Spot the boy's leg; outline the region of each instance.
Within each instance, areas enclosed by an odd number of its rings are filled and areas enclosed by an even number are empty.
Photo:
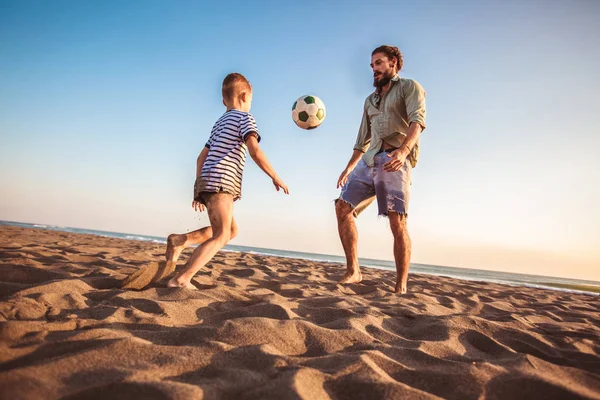
[[[197,230],[183,234],[172,234],[167,237],[167,247],[165,257],[167,262],[176,262],[184,249],[190,246],[196,245],[200,245],[213,236],[213,232],[211,226],[208,226]],[[232,217],[230,240],[234,239],[237,235],[238,229],[234,219]]]
[[[183,270],[167,283],[169,287],[181,287],[194,288],[190,281],[196,273],[211,260],[214,255],[230,240],[232,231],[233,219],[233,198],[230,194],[222,193],[215,193],[208,198],[207,203],[208,214],[212,229],[213,235],[200,246],[195,249]]]
[[[203,243],[213,235],[211,226],[209,226],[183,234],[172,234],[167,237],[167,248],[165,254],[166,262],[176,262],[178,259],[182,251],[186,248],[193,245],[199,245]]]

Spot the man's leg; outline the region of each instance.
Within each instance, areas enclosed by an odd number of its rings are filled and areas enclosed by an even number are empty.
[[[196,245],[200,245],[213,236],[213,232],[211,226],[208,226],[197,230],[183,234],[172,234],[167,237],[167,247],[165,257],[167,262],[176,262],[184,249],[190,246]],[[230,241],[237,236],[238,228],[234,220],[232,219]]]
[[[337,218],[339,235],[346,258],[347,267],[347,271],[340,281],[340,284],[357,283],[362,281],[362,276],[360,270],[357,252],[358,233],[354,219],[353,207],[348,203],[338,198],[335,205]]]
[[[168,282],[167,286],[172,287],[179,287],[194,288],[190,281],[196,273],[211,260],[214,255],[231,239],[232,227],[234,225],[233,216],[233,198],[230,194],[220,193],[216,193],[209,197],[207,203],[208,214],[212,229],[213,235],[200,246],[195,249],[183,270]]]
[[[339,235],[346,258],[347,269],[345,274],[342,278],[339,283],[343,284],[350,283],[357,283],[362,281],[362,276],[360,270],[357,251],[358,233],[354,219],[365,209],[372,203],[375,198],[375,192],[373,181],[372,167],[368,167],[364,161],[361,159],[348,178],[346,185],[341,189],[340,197],[336,200],[335,204]]]
[[[407,228],[406,221],[406,215],[395,212],[389,212],[388,216],[389,216],[390,225],[394,239],[394,255],[397,272],[397,278],[395,288],[395,293],[405,294],[407,291],[407,283],[411,254],[411,242]]]
[[[375,156],[374,162],[375,174],[375,185],[377,188],[378,214],[389,218],[391,228],[394,239],[394,255],[397,273],[395,292],[403,294],[407,292],[407,282],[411,253],[411,243],[406,224],[406,219],[410,197],[412,166],[407,159],[399,170],[391,172],[385,170],[384,165],[390,158],[387,153],[382,153]]]

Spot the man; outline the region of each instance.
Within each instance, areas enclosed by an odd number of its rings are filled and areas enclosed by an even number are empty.
[[[366,98],[362,120],[352,156],[337,182],[337,187],[342,189],[335,206],[338,224],[338,230],[347,261],[347,270],[340,283],[345,284],[361,282],[362,278],[358,262],[357,247],[358,235],[354,219],[376,198],[380,215],[388,216],[394,240],[393,250],[397,272],[395,293],[406,293],[411,250],[411,243],[406,224],[411,181],[411,171],[416,165],[419,153],[418,140],[421,133],[425,128],[425,93],[422,87],[414,80],[399,77],[398,72],[402,69],[403,61],[402,55],[397,47],[385,45],[373,50],[370,65],[373,71],[375,91]]]

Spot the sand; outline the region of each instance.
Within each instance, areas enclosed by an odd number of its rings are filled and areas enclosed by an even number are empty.
[[[364,283],[340,287],[335,283],[345,268],[340,265],[222,251],[193,281],[199,291],[165,287],[163,278],[142,290],[122,290],[122,282],[139,268],[163,259],[165,245],[46,230],[0,226],[0,398],[5,399],[322,399],[437,398],[460,399],[554,399],[587,398],[600,399],[600,300],[597,296],[411,274],[407,296],[393,295],[394,272],[363,268]],[[177,266],[181,267],[192,252],[186,249]]]

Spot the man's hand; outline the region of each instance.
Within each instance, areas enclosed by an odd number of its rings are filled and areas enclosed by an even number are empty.
[[[196,211],[198,211],[203,212],[205,209],[205,205],[199,202],[200,201],[193,200],[192,204],[192,208]]]
[[[338,180],[337,184],[337,188],[339,188],[345,186],[346,183],[349,176],[351,172],[346,168],[341,174]]]
[[[401,148],[393,151],[387,154],[387,157],[391,159],[383,165],[385,172],[392,172],[400,170],[406,159],[408,155],[406,151],[407,150],[406,146]]]
[[[277,191],[278,191],[281,189],[283,190],[285,194],[289,194],[289,190],[287,186],[285,184],[280,178],[277,177],[272,180],[272,181]]]

